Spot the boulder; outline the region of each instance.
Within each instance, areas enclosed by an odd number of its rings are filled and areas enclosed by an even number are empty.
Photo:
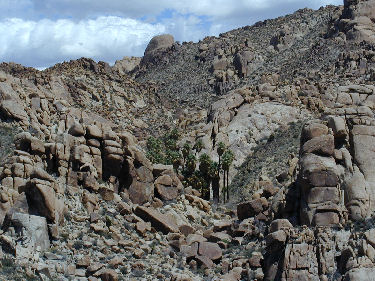
[[[254,56],[252,52],[250,51],[245,51],[238,53],[235,57],[233,62],[236,69],[240,75],[240,76],[245,77],[248,75],[248,65],[254,58]]]
[[[330,156],[334,154],[335,145],[334,144],[334,139],[333,135],[320,135],[322,136],[315,137],[309,140],[305,143],[304,144],[302,148],[302,153],[304,154],[309,153],[313,153],[321,155],[326,155]]]
[[[159,35],[152,38],[146,48],[142,62],[143,63],[151,62],[155,56],[156,55],[161,52],[169,48],[173,45],[175,41],[173,36],[169,34],[162,34],[164,35]]]
[[[287,235],[284,230],[278,230],[276,231],[271,233],[266,236],[266,241],[267,247],[270,247],[271,245],[275,246],[276,245],[278,246],[283,245],[287,238]]]
[[[218,244],[217,243],[207,242],[200,242],[199,245],[199,249],[198,251],[199,255],[208,257],[210,259],[213,261],[217,261],[221,259],[222,255],[222,251]]]
[[[232,241],[232,237],[228,234],[224,232],[215,232],[210,235],[208,239],[210,243],[211,242],[220,242],[220,241],[228,244],[229,243]]]
[[[103,134],[102,130],[97,126],[95,125],[88,125],[86,129],[86,133],[88,138],[97,139],[101,140],[103,138]]]
[[[116,271],[112,269],[104,269],[106,270],[101,270],[100,276],[102,281],[118,281],[118,275]]]
[[[339,180],[336,169],[336,163],[334,157],[324,157],[309,153],[304,156],[300,159],[300,164],[301,170],[299,175],[299,179],[300,183],[308,185],[312,187],[335,186],[337,185]]]
[[[63,200],[58,197],[55,191],[51,186],[40,183],[37,179],[31,179],[26,190],[26,197],[27,195],[30,211],[30,213],[34,215],[38,215],[46,217],[48,221],[56,224],[60,224],[64,218],[64,204]]]
[[[220,277],[220,280],[223,281],[237,281],[241,280],[242,271],[243,271],[242,267],[236,267],[231,270],[231,271],[224,275]]]
[[[269,231],[270,233],[278,231],[278,230],[289,229],[293,228],[293,225],[290,223],[288,219],[277,219],[273,221],[272,220],[271,226],[270,224]]]
[[[173,180],[172,180],[171,176],[167,175],[162,175],[155,180],[154,184],[155,186],[156,196],[165,201],[168,201],[176,199],[182,187],[182,185],[179,179],[175,176],[174,175]]]
[[[187,236],[190,234],[192,234],[196,231],[195,230],[192,226],[185,224],[181,225],[179,227],[180,232],[184,235]]]
[[[337,204],[339,203],[340,196],[339,193],[339,189],[336,187],[316,187],[309,189],[307,194],[305,195],[306,197],[306,202],[309,204],[317,204],[321,203],[330,202]]]
[[[2,100],[0,103],[0,111],[3,116],[7,119],[13,119],[19,121],[25,121],[29,120],[28,115],[24,109],[20,104],[13,100]]]
[[[16,253],[17,257],[30,255],[34,254],[38,247],[42,251],[48,250],[50,246],[50,242],[48,233],[47,222],[45,217],[36,216],[23,213],[15,212],[10,212],[6,217],[4,221],[3,230],[6,232],[10,227],[14,228],[16,234],[22,236],[25,243],[17,242],[16,247]]]
[[[197,262],[197,264],[203,268],[209,268],[207,269],[214,267],[215,265],[211,259],[206,256],[195,256],[195,258],[194,258]]]
[[[347,135],[347,132],[345,120],[343,118],[335,116],[333,116],[328,119],[328,125],[332,130],[335,137],[336,138],[340,139],[344,138],[345,139]]]
[[[153,208],[150,208],[141,206],[137,206],[134,212],[137,216],[141,217],[142,219],[146,221],[151,222],[151,225],[158,231],[160,231],[164,233],[164,234],[168,234],[170,232],[179,232],[177,225],[175,225],[173,221],[167,214],[163,214]]]
[[[32,179],[36,178],[37,179],[46,180],[44,181],[54,182],[54,178],[48,173],[44,170],[40,168],[34,168],[31,174],[30,178]]]
[[[186,237],[186,241],[187,245],[190,245],[197,242],[206,242],[207,240],[206,238],[199,234],[196,234],[192,233],[194,234],[190,234]]]
[[[313,123],[304,127],[302,133],[301,139],[301,143],[304,143],[309,140],[313,138],[328,134],[328,128],[326,125],[319,123]]]
[[[120,176],[120,180],[123,180],[129,186],[128,191],[130,200],[135,204],[143,204],[147,202],[151,202],[154,195],[154,179],[152,171],[152,166],[146,158],[145,160],[144,153],[137,152],[133,154],[135,158],[129,158],[125,160],[125,164],[122,171]]]
[[[173,172],[173,166],[171,165],[157,164],[153,164],[153,174],[155,178],[156,178],[162,175],[164,172],[169,171]]]
[[[143,204],[151,201],[154,193],[154,185],[151,183],[147,183],[136,181],[134,181],[131,185],[128,190],[130,200],[135,204]]]
[[[79,122],[74,122],[74,123],[70,128],[68,132],[70,134],[77,137],[84,136],[85,134],[85,130],[82,124],[78,123]]]
[[[187,258],[191,258],[197,255],[198,253],[198,243],[194,243],[191,245],[181,245],[180,250],[181,253]]]
[[[339,216],[336,212],[322,212],[320,213],[316,213],[314,216],[313,221],[313,225],[318,226],[331,226],[338,225],[340,221]]]
[[[254,200],[244,202],[237,205],[237,215],[239,220],[243,220],[247,218],[253,217],[255,216],[261,212],[267,207],[268,207],[268,203],[266,199],[262,197]]]

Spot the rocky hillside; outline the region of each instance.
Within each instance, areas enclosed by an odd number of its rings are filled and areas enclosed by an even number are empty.
[[[342,7],[327,6],[316,11],[304,9],[287,16],[261,22],[193,43],[177,43],[171,35],[156,36],[150,42],[142,58],[124,58],[112,66],[85,58],[56,65],[43,71],[8,63],[0,64],[0,280],[239,280],[375,280],[375,236],[374,225],[375,199],[375,115],[375,0],[347,0]],[[195,144],[195,159],[179,154],[180,160],[167,165],[150,156],[149,141],[164,140],[163,149],[174,148],[173,152]],[[202,194],[188,178],[186,171],[189,164],[194,176],[205,175],[209,191]],[[217,174],[204,173],[203,160],[208,158],[222,165]],[[224,172],[222,146],[233,153],[233,164]],[[218,184],[220,201],[216,203],[210,195]],[[223,201],[223,194],[227,194],[223,179],[229,184],[229,200]],[[178,139],[171,143],[171,128],[178,132]]]

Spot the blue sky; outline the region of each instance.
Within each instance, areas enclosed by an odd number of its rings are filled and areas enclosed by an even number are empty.
[[[25,65],[41,68],[51,66],[56,63],[79,58],[83,56],[92,58],[97,61],[102,60],[111,63],[125,56],[142,56],[146,45],[153,36],[165,33],[170,33],[179,41],[197,41],[207,36],[215,35],[239,27],[253,24],[258,21],[291,13],[298,9],[307,7],[317,9],[328,4],[342,5],[343,0],[207,0],[107,0],[0,0],[0,61],[11,61]]]

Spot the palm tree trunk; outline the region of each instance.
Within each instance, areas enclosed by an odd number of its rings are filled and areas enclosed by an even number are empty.
[[[227,194],[227,201],[229,201],[229,168],[227,171],[226,181],[227,179],[227,188],[226,186]]]
[[[213,198],[214,204],[218,204],[219,202],[219,191],[220,181],[220,177],[217,177],[215,176],[212,181]]]
[[[226,189],[225,185],[226,186],[225,176],[225,172],[224,170],[223,177],[223,202],[225,205],[226,197]]]

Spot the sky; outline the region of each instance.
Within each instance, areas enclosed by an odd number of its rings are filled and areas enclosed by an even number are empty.
[[[38,68],[45,68],[61,62],[82,57],[88,57],[98,61],[105,61],[111,64],[125,56],[142,56],[149,41],[153,36],[166,33],[172,34],[177,42],[192,41],[196,42],[207,36],[216,36],[224,32],[240,27],[253,24],[258,21],[273,18],[292,13],[298,9],[306,7],[316,9],[326,5],[342,5],[343,0],[188,0],[37,0],[0,0],[0,62],[14,62]]]

